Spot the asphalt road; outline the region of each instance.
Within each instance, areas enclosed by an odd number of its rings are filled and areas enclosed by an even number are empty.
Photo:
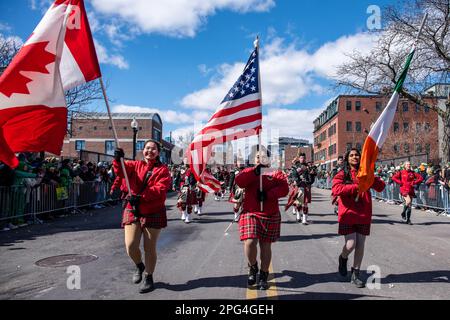
[[[273,259],[271,267],[270,289],[265,292],[246,287],[247,267],[239,237],[237,225],[233,224],[228,233],[224,232],[232,220],[231,204],[226,201],[214,201],[213,196],[208,196],[203,210],[208,215],[196,216],[190,225],[183,224],[175,204],[176,196],[172,193],[168,199],[168,227],[161,233],[157,268],[154,277],[157,290],[146,294],[138,294],[138,286],[130,282],[134,266],[124,251],[123,231],[120,227],[120,207],[111,207],[60,218],[42,225],[36,225],[0,233],[0,299],[62,299],[66,300],[119,299],[185,300],[198,299],[420,299],[450,299],[450,218],[413,209],[412,218],[414,225],[410,226],[400,222],[401,207],[384,203],[374,202],[374,214],[371,235],[367,240],[362,272],[371,285],[375,282],[366,272],[367,268],[377,269],[379,287],[358,289],[337,274],[337,259],[343,244],[343,238],[337,235],[337,220],[330,202],[330,191],[314,189],[310,217],[313,223],[307,226],[296,223],[294,215],[282,211],[281,239],[273,245]],[[79,265],[79,289],[68,289],[67,283],[76,284],[66,267],[44,267],[34,264],[40,259],[66,254],[94,255],[99,259]],[[284,206],[285,198],[279,203]]]

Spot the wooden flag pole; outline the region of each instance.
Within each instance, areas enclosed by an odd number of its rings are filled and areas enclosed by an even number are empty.
[[[99,80],[103,94],[103,95],[107,109],[108,115],[111,123],[115,141],[117,149],[118,148],[120,148],[119,142],[115,126],[112,117],[110,110],[109,102],[106,95],[106,92],[102,78],[100,76]],[[128,176],[126,170],[125,164],[123,158],[120,159],[122,169],[124,173],[125,180],[128,191],[128,195],[131,196],[131,190]]]

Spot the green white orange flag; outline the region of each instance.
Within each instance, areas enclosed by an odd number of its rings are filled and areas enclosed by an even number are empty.
[[[374,181],[375,163],[377,159],[379,150],[381,149],[386,139],[394,118],[399,100],[399,94],[404,82],[413,56],[415,51],[413,48],[407,57],[405,65],[399,79],[397,80],[394,92],[385,108],[371,129],[365,141],[361,156],[360,167],[358,172],[359,186],[359,192],[361,193],[370,189]]]

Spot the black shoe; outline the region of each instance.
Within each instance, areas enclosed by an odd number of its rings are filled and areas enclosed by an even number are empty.
[[[406,216],[405,212],[402,212],[401,217],[403,221],[406,221]]]
[[[351,271],[351,283],[356,285],[355,286],[358,288],[362,288],[365,287],[365,283],[359,278],[360,274],[360,270],[358,269],[354,269],[352,266]]]
[[[261,270],[260,273],[258,283],[258,289],[261,290],[267,290],[269,288],[268,281],[267,283],[269,273]]]
[[[258,268],[258,264],[256,262],[255,265],[251,266],[249,265],[248,283],[249,286],[256,284],[256,280],[257,274],[259,270]]]
[[[406,222],[408,225],[413,225],[411,221],[411,220],[408,219]]]
[[[347,276],[348,271],[347,268],[347,264],[348,258],[346,259],[344,259],[340,254],[339,259],[339,274],[344,277]]]
[[[154,284],[152,275],[148,274],[147,274],[144,279],[144,280],[141,285],[139,291],[141,293],[146,293],[150,292],[154,290]]]
[[[140,283],[142,280],[142,275],[145,269],[145,267],[143,263],[141,262],[140,264],[136,265],[136,269],[133,275],[133,282],[136,284]]]

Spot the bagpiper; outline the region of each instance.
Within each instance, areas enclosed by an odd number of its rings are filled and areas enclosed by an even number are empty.
[[[196,185],[197,183],[189,165],[186,165],[186,169],[181,169],[181,177],[180,190],[177,202],[177,206],[180,210],[181,214],[181,219],[187,224],[191,222],[191,215],[193,207],[197,200],[197,197],[195,191]]]
[[[292,205],[296,206],[297,212],[297,222],[307,225],[309,224],[307,214],[308,216],[308,203],[311,203],[311,186],[313,182],[311,174],[312,168],[309,167],[306,161],[306,156],[304,153],[300,153],[298,158],[294,159],[294,165],[292,166],[289,178],[293,181],[293,191],[290,200],[285,207],[286,211]],[[299,215],[302,210],[303,212],[302,216]]]

